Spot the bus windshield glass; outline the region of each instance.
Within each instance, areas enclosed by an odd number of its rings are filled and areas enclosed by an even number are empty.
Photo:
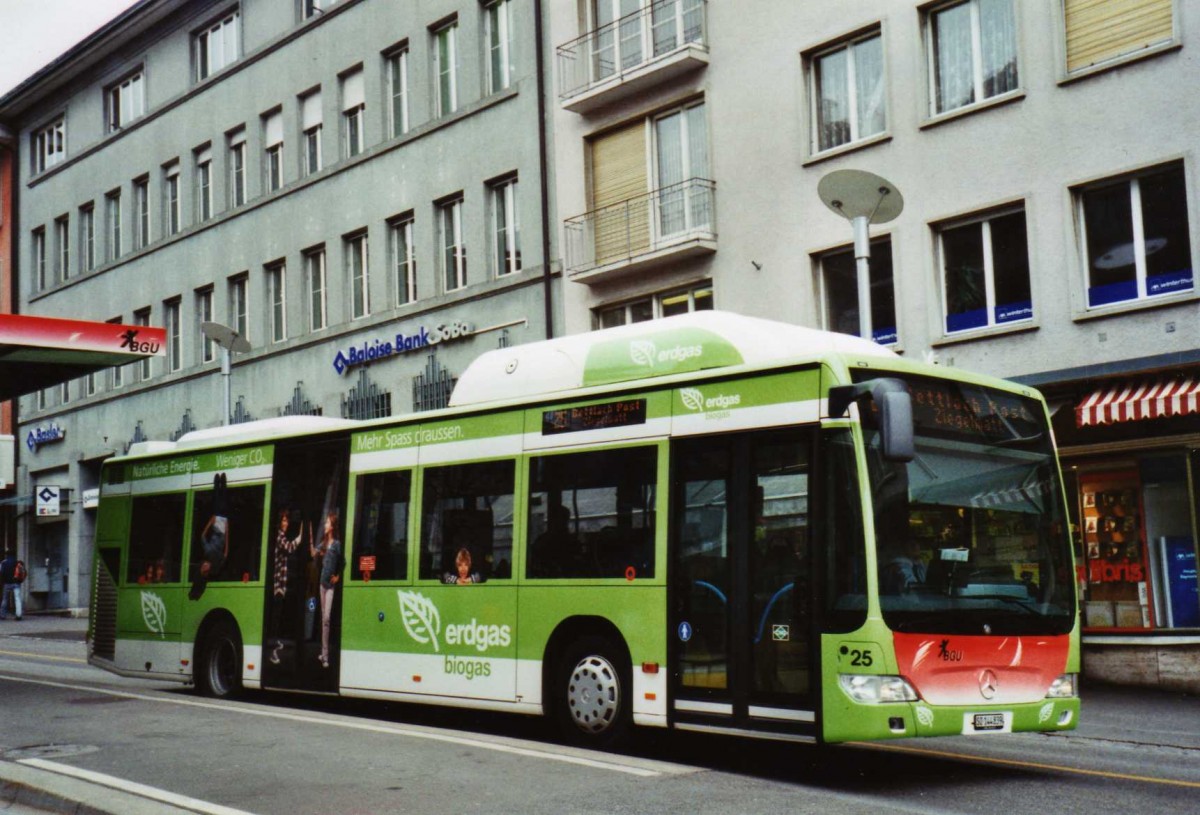
[[[1062,634],[1072,629],[1075,598],[1070,546],[1058,468],[1045,413],[1040,401],[1004,391],[956,381],[901,375],[911,388],[915,431],[915,456],[911,462],[886,461],[881,454],[879,434],[869,400],[862,403],[875,520],[880,603],[885,621],[894,631],[996,634]]]

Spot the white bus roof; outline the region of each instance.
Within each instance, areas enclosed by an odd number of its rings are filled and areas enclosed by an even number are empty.
[[[450,400],[451,408],[559,393],[581,388],[733,366],[759,366],[777,363],[812,361],[833,354],[896,359],[894,352],[861,338],[720,311],[702,311],[490,351],[478,356],[459,377]]]

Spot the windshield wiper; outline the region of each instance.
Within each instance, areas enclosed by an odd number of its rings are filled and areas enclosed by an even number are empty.
[[[1015,596],[1003,594],[970,594],[968,595],[960,595],[955,599],[986,600],[999,600],[1011,604],[1016,605],[1031,614],[1039,616],[1043,616],[1035,603]]]

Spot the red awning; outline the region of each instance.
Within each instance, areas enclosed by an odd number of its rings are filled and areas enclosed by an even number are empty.
[[[165,329],[151,326],[82,321],[25,315],[1,314],[0,319],[0,400],[6,400],[58,384],[105,368],[137,361],[150,356],[162,356],[165,352]]]
[[[1076,406],[1076,420],[1079,427],[1128,421],[1187,415],[1200,413],[1200,376],[1199,375],[1167,377],[1107,385],[1092,392]]]

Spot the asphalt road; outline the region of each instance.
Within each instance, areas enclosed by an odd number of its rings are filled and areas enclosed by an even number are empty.
[[[133,815],[186,812],[220,815],[303,815],[307,813],[775,813],[860,813],[886,811],[922,813],[1130,813],[1195,811],[1200,789],[1200,699],[1135,689],[1085,686],[1081,729],[1069,734],[915,740],[826,748],[642,730],[620,754],[585,751],[558,744],[540,720],[506,715],[293,695],[255,694],[235,703],[205,700],[178,686],[121,679],[85,665],[82,620],[28,617],[20,623],[0,623],[0,778],[4,783],[0,812],[61,812]]]

